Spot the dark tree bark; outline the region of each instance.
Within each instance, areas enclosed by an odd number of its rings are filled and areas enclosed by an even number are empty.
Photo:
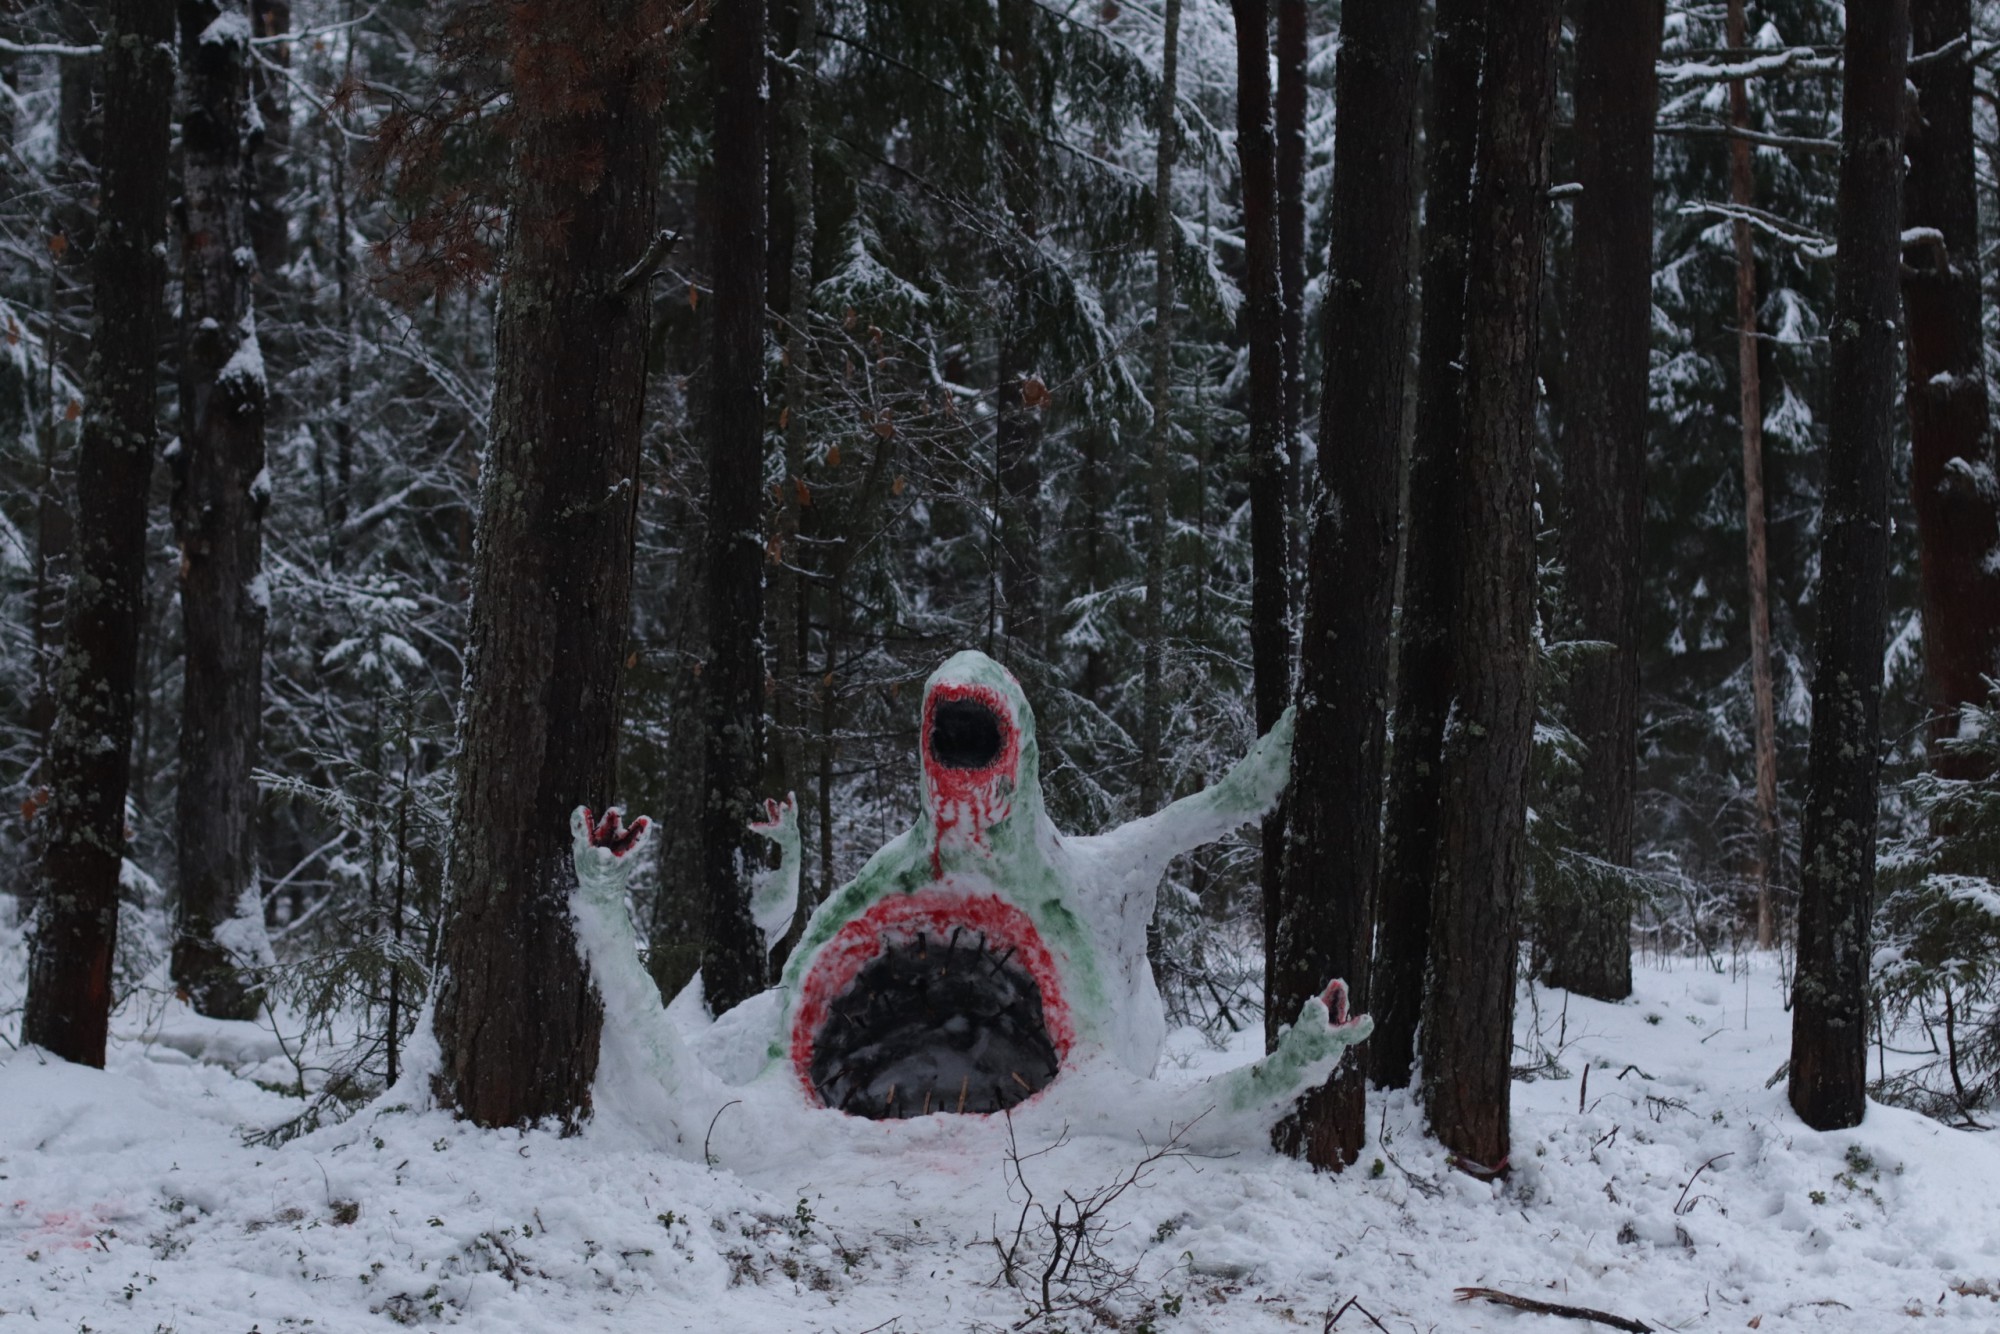
[[[172,15],[167,6],[146,0],[113,0],[105,14],[101,68],[105,137],[99,161],[98,217],[90,257],[96,311],[79,452],[78,528],[55,694],[57,708],[43,773],[50,797],[46,811],[22,1038],[70,1061],[102,1067],[104,1062],[123,855],[137,648],[144,592],[146,508],[157,431],[156,370],[163,326],[170,110],[173,90]]]
[[[1987,701],[1986,677],[2000,670],[2000,571],[1989,566],[1989,553],[2000,547],[2000,497],[1978,482],[1996,463],[1982,360],[1980,253],[1973,128],[1973,67],[1966,59],[1926,61],[1909,72],[1918,92],[1916,123],[1908,127],[1902,227],[1923,230],[1904,255],[1902,289],[1907,333],[1905,394],[1912,441],[1912,484],[1920,560],[1920,602],[1932,708],[1932,766],[1946,778],[1986,777],[1986,767],[1975,757],[1939,744],[1958,734],[1960,706]],[[1922,55],[1970,37],[1970,0],[1911,0],[1912,51]]]
[[[1154,306],[1150,345],[1151,369],[1151,419],[1148,440],[1147,488],[1148,516],[1143,631],[1143,708],[1141,733],[1140,810],[1149,814],[1166,804],[1163,744],[1167,709],[1164,675],[1165,647],[1164,590],[1169,544],[1169,489],[1173,338],[1176,292],[1174,264],[1175,247],[1172,179],[1179,144],[1177,118],[1178,58],[1181,0],[1165,0],[1161,86],[1155,110],[1156,145],[1154,191]],[[1149,952],[1158,954],[1158,930],[1149,935]]]
[[[703,871],[707,902],[707,934],[703,958],[704,994],[712,1013],[720,1014],[765,988],[769,968],[761,936],[750,916],[746,885],[764,855],[764,844],[747,826],[761,816],[764,706],[762,489],[764,428],[767,123],[764,112],[765,18],[763,4],[734,0],[716,8],[710,21],[714,77],[715,227],[712,249],[713,331],[708,412],[707,655],[702,669],[706,780],[701,816]]]
[[[244,7],[221,0],[183,0],[179,7],[181,67],[187,107],[182,118],[182,306],[179,449],[172,454],[174,524],[179,545],[184,667],[176,817],[178,891],[170,973],[199,1013],[219,1018],[253,1019],[261,1004],[260,988],[216,932],[240,912],[245,893],[257,890],[254,768],[260,751],[263,653],[268,604],[261,571],[263,518],[271,489],[265,466],[266,383],[253,306],[256,271],[249,247],[248,205],[255,146],[247,141],[251,25]]]
[[[994,438],[1000,586],[1001,629],[1015,657],[1015,670],[1026,672],[1025,658],[1038,661],[1046,656],[1046,611],[1044,603],[1044,520],[1041,452],[1047,388],[1035,375],[1035,276],[1025,258],[1013,260],[1005,279],[1011,290],[998,350],[995,434]],[[1028,0],[998,0],[998,63],[1012,82],[1018,106],[1001,130],[1005,196],[1014,230],[1030,240],[1038,233],[1044,208],[1038,146],[1032,127],[1049,123],[1053,116],[1046,55],[1037,28],[1041,11]]]
[[[706,898],[701,878],[700,831],[694,821],[679,820],[660,822],[657,884],[649,933],[648,969],[665,1003],[670,1003],[700,970],[706,934]],[[664,810],[699,810],[706,787],[704,781],[700,678],[684,666],[673,678],[668,705],[668,755],[686,760],[668,765],[660,798]],[[698,602],[699,591],[688,589],[687,601]],[[698,642],[697,635],[686,635],[691,642]],[[687,616],[682,624],[699,618]],[[700,579],[690,570],[689,579]]]
[[[1823,1131],[1857,1125],[1864,1115],[1868,972],[1879,771],[1879,713],[1885,628],[1889,489],[1894,429],[1901,211],[1902,113],[1910,29],[1908,0],[1883,0],[1848,7],[1843,82],[1842,162],[1836,209],[1835,300],[1830,323],[1829,407],[1808,787],[1802,834],[1802,869],[1788,1098],[1806,1124]]]
[[[1492,8],[1487,27],[1466,305],[1462,550],[1453,643],[1454,723],[1443,740],[1444,783],[1429,973],[1422,1034],[1424,1098],[1434,1134],[1458,1158],[1495,1169],[1509,1156],[1510,1073],[1519,909],[1525,874],[1526,773],[1533,732],[1535,569],[1533,510],[1537,316],[1547,204],[1547,156],[1561,0],[1521,0]]]
[[[1026,661],[1040,660],[1046,653],[1043,581],[1044,522],[1041,467],[1042,409],[1029,401],[1047,391],[1029,373],[1021,347],[1008,340],[1001,349],[995,432],[995,462],[999,521],[1001,629],[1015,657],[1015,670],[1028,671]],[[1028,318],[1017,310],[1014,320]]]
[[[1269,973],[1267,1009],[1290,1016],[1332,976],[1343,978],[1356,1011],[1368,1009],[1373,904],[1379,843],[1391,617],[1396,569],[1399,464],[1412,278],[1413,151],[1423,10],[1420,0],[1346,0],[1338,62],[1330,276],[1324,323],[1325,366],[1320,422],[1320,486],[1310,540],[1284,887]],[[1351,1164],[1365,1139],[1365,1057],[1343,1063],[1327,1085],[1304,1098],[1299,1118],[1280,1127],[1280,1146],[1323,1168]]]
[[[1254,717],[1260,735],[1276,723],[1291,695],[1290,597],[1285,475],[1282,309],[1279,286],[1268,0],[1231,0],[1237,36],[1237,140],[1242,191],[1245,268],[1239,327],[1248,349],[1248,475],[1252,559],[1250,639],[1252,652]],[[1262,821],[1261,886],[1264,904],[1267,996],[1283,898],[1282,873],[1287,811],[1282,804]],[[1293,1018],[1267,1004],[1265,1020],[1266,1050],[1275,1046],[1279,1026]]]
[[[588,1112],[603,1013],[575,943],[568,902],[575,885],[568,817],[578,803],[601,807],[612,797],[624,640],[628,616],[647,339],[644,272],[638,268],[654,233],[659,102],[665,92],[658,7],[635,0],[543,0],[512,16],[505,53],[514,93],[508,236],[496,340],[496,379],[489,441],[483,461],[468,668],[435,1027],[441,1050],[438,1097],[481,1126],[521,1125],[552,1117],[572,1127]]]
[[[1368,1045],[1372,1078],[1383,1087],[1405,1087],[1410,1083],[1424,990],[1436,858],[1443,730],[1452,697],[1451,631],[1457,600],[1465,296],[1486,0],[1439,0],[1434,23],[1430,100],[1424,124],[1429,168],[1421,260],[1422,319],[1418,339],[1417,401],[1407,485],[1409,513],[1396,678],[1397,689],[1378,895],[1379,928],[1370,1006],[1377,1025]]]
[[[251,69],[251,88],[262,130],[252,147],[248,232],[259,266],[261,283],[277,282],[290,259],[289,218],[283,202],[287,189],[285,160],[290,148],[291,131],[288,74],[292,46],[287,42],[271,40],[285,37],[290,31],[291,6],[288,0],[249,0],[254,36],[267,39]]]
[[[817,232],[814,192],[814,85],[817,78],[818,0],[779,0],[792,34],[779,80],[782,139],[782,169],[774,145],[771,196],[785,205],[784,245],[779,247],[774,211],[772,251],[783,258],[771,266],[771,306],[784,312],[783,453],[786,474],[777,503],[777,543],[770,592],[776,690],[773,700],[772,762],[784,793],[805,787],[804,663],[809,633],[809,587],[802,576],[800,481],[807,461],[808,361],[814,254]],[[801,895],[801,923],[811,896]]]
[[[56,401],[54,372],[60,353],[62,320],[52,320],[46,336],[47,394],[37,433],[42,465],[36,517],[36,582],[32,600],[37,668],[36,695],[30,707],[30,724],[45,743],[56,713],[53,673],[61,643],[65,589],[74,539],[75,451],[67,432],[58,425],[65,405]],[[48,215],[51,242],[48,300],[51,313],[72,305],[88,259],[93,222],[90,200],[102,138],[101,71],[97,59],[64,58],[59,69],[53,204]],[[65,44],[88,45],[100,40],[101,4],[78,0],[57,8],[58,31]]]
[[[1276,0],[1276,36],[1275,155],[1277,190],[1277,224],[1283,332],[1282,360],[1287,499],[1292,523],[1291,536],[1294,548],[1303,540],[1310,485],[1305,473],[1302,431],[1305,399],[1305,297],[1307,249],[1305,191],[1308,30],[1307,0]],[[1295,583],[1305,579],[1300,552],[1293,550],[1288,557]],[[1342,17],[1343,40],[1348,26]]]
[[[1652,174],[1657,64],[1664,16],[1663,0],[1585,0],[1573,10],[1576,35],[1575,118],[1590,131],[1576,135],[1576,178],[1583,188],[1575,206],[1567,334],[1567,405],[1562,440],[1565,567],[1577,637],[1610,643],[1610,653],[1580,663],[1571,679],[1570,722],[1584,749],[1574,807],[1580,852],[1616,867],[1630,867],[1633,857],[1633,807],[1637,765],[1639,599],[1651,318]],[[1546,981],[1602,1000],[1620,1000],[1631,993],[1630,899],[1604,876],[1588,876],[1581,883],[1554,887],[1535,942]]]

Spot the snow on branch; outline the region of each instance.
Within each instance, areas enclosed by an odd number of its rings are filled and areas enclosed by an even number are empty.
[[[1802,46],[1757,55],[1743,60],[1720,63],[1706,60],[1679,64],[1662,63],[1657,68],[1661,82],[1671,87],[1727,82],[1780,73],[1835,73],[1841,68],[1841,56],[1835,52],[1823,52],[1821,48]]]
[[[0,53],[12,55],[52,55],[65,58],[90,58],[102,54],[102,45],[69,45],[57,43],[19,43],[0,37]]]
[[[1795,249],[1807,258],[1830,261],[1836,254],[1836,242],[1822,234],[1763,209],[1752,206],[1712,201],[1692,201],[1682,205],[1678,211],[1680,215],[1695,217],[1704,216],[1747,223]]]
[[[287,30],[251,38],[252,46],[277,46],[295,42],[310,41],[330,34],[370,23],[378,12],[380,6],[371,6],[367,11],[356,17],[293,31]]]
[[[1831,138],[1776,134],[1720,123],[1680,123],[1659,123],[1656,128],[1657,134],[1681,137],[1720,137],[1739,138],[1755,144],[1818,154],[1838,154],[1841,148],[1839,140]]]
[[[1907,62],[1908,69],[1916,70],[1932,64],[1957,64],[1961,63],[1982,66],[2000,52],[2000,42],[1981,42],[1974,45],[1967,34],[1961,34],[1931,51],[1911,56]]]

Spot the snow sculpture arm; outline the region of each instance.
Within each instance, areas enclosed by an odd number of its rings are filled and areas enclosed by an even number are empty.
[[[751,889],[750,906],[752,916],[761,933],[767,953],[776,946],[791,924],[798,902],[802,857],[795,794],[789,794],[782,803],[770,800],[765,801],[767,821],[753,823],[748,827],[779,845],[782,859],[778,868],[760,873]]]
[[[1347,1048],[1367,1038],[1373,1031],[1371,1016],[1348,1017],[1345,983],[1335,978],[1321,995],[1307,999],[1296,1023],[1284,1032],[1275,1050],[1262,1059],[1176,1092],[1172,1120],[1176,1125],[1196,1124],[1195,1143],[1248,1143],[1267,1133],[1304,1093],[1324,1083],[1338,1065]]]
[[[652,821],[641,815],[625,826],[622,811],[614,807],[597,820],[590,808],[579,806],[572,814],[573,859],[579,887],[570,904],[579,944],[605,1008],[604,1042],[631,1042],[637,1062],[646,1067],[644,1073],[672,1095],[694,1071],[680,1038],[668,1020],[656,986],[640,962],[636,939],[625,901],[626,887],[652,830]]]
[[[1097,837],[1079,841],[1120,864],[1160,868],[1177,855],[1215,841],[1244,824],[1259,819],[1276,805],[1289,780],[1296,708],[1288,707],[1280,718],[1222,780],[1193,795],[1177,800],[1157,813],[1137,819]]]

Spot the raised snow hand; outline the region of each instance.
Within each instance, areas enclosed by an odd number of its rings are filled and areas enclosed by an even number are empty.
[[[789,927],[796,909],[800,884],[801,848],[795,794],[788,794],[783,803],[766,799],[767,821],[752,823],[749,828],[776,843],[780,849],[781,859],[778,869],[761,873],[750,888],[750,905],[752,916],[761,933],[767,951],[774,948]]]
[[[641,815],[625,825],[622,808],[610,807],[599,820],[588,806],[579,806],[572,812],[571,823],[574,865],[585,896],[598,902],[621,897],[639,859],[634,855],[650,837],[653,822]]]

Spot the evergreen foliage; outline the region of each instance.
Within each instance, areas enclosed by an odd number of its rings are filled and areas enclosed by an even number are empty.
[[[770,9],[771,175],[764,480],[767,592],[796,579],[791,621],[768,596],[766,665],[771,791],[799,794],[806,911],[914,816],[919,684],[945,652],[972,645],[1008,661],[1039,711],[1049,812],[1063,830],[1094,831],[1141,812],[1156,123],[1162,49],[1161,5],[815,0],[810,68],[793,67],[798,5]],[[269,379],[268,632],[257,836],[263,916],[275,950],[262,1022],[302,1053],[303,1129],[382,1089],[399,1067],[433,972],[465,660],[476,501],[491,408],[509,111],[495,46],[506,8],[480,0],[297,0],[285,32],[256,30],[255,313]],[[1640,947],[1712,953],[1748,930],[1755,794],[1730,216],[1723,4],[1668,0],[1657,147],[1636,870],[1581,856],[1568,823],[1578,755],[1556,682],[1594,646],[1568,638],[1552,506],[1543,509],[1528,927],[1565,893],[1629,897]],[[76,501],[101,100],[87,58],[0,53],[0,858],[0,886],[24,913],[46,796],[42,762]],[[1207,785],[1251,740],[1250,550],[1234,20],[1226,0],[1183,0],[1174,121],[1174,314],[1169,403],[1161,792],[1170,799]],[[1784,864],[1780,916],[1789,917],[1809,721],[1837,152],[1841,8],[1822,0],[1750,0],[1751,46],[1799,56],[1748,81],[1755,149],[1759,315]],[[664,227],[679,237],[649,282],[650,345],[616,799],[636,811],[690,812],[698,805],[708,330],[714,285],[710,51],[697,28],[673,56],[658,156]],[[1896,479],[1884,724],[1890,820],[1877,960],[1883,1041],[1936,1033],[1940,1060],[1877,1091],[1944,1116],[1983,1115],[2000,1091],[2000,788],[1929,774],[1907,478]],[[150,499],[115,1001],[165,1003],[182,650],[167,469],[156,467]],[[1256,837],[1241,836],[1177,862],[1165,883],[1157,965],[1172,1017],[1220,1032],[1260,1023],[1262,962]],[[1316,422],[1339,6],[1309,6],[1305,422]],[[676,992],[700,954],[694,821],[664,819],[630,904],[657,981]],[[1541,500],[1550,499],[1565,408],[1558,374],[1570,207],[1559,193],[1551,214],[1538,431]],[[31,0],[0,15],[0,36],[17,43],[87,43],[75,6]],[[785,116],[802,85],[812,219],[796,217]],[[2000,706],[1967,710],[1962,747],[2000,762]],[[1975,42],[2000,37],[2000,4],[1974,5]],[[1554,182],[1578,133],[1558,102]],[[0,982],[0,1030],[14,1037],[16,986]],[[168,375],[158,405],[163,440],[179,425]],[[2000,137],[1990,99],[1976,113],[1982,147]],[[1035,556],[1033,607],[1017,581],[1023,554]],[[2000,333],[1989,290],[1988,364]],[[2000,216],[1983,180],[1982,221]]]

